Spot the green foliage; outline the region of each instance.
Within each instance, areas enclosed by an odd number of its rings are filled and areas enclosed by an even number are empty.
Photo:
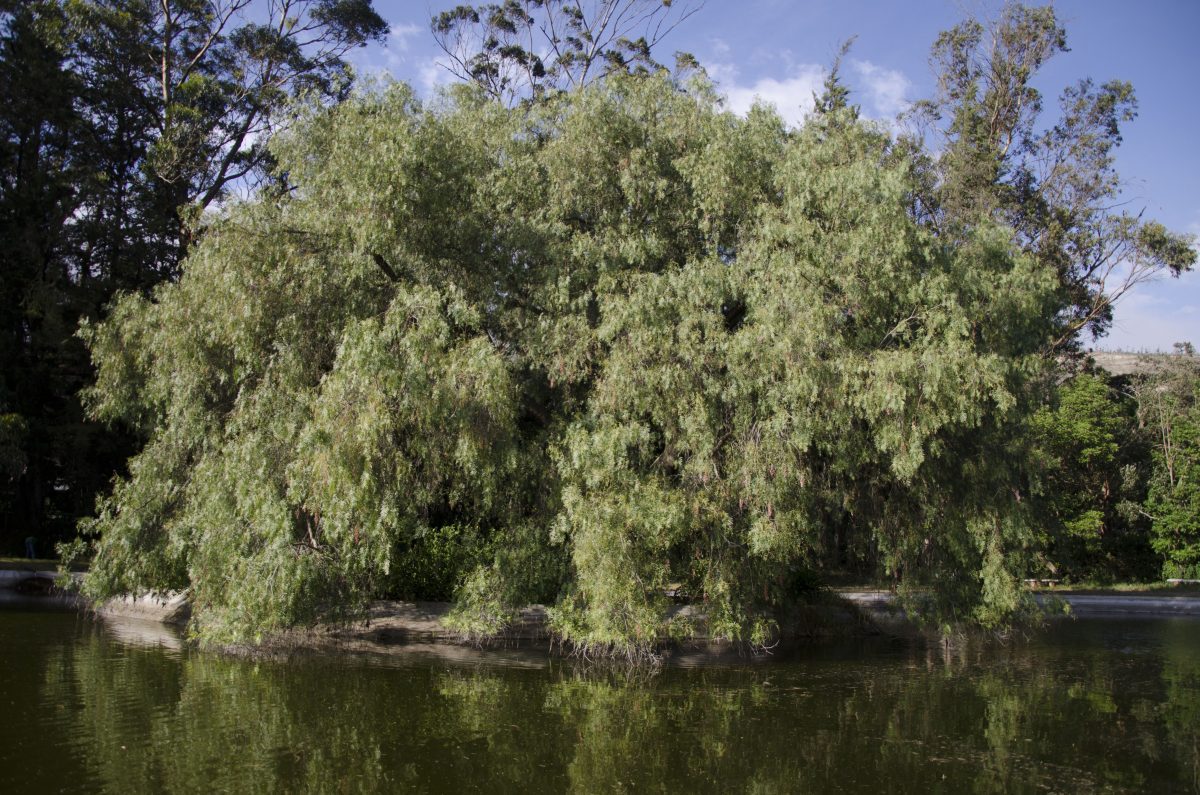
[[[1024,606],[1016,580],[1031,535],[1010,460],[996,455],[1028,413],[1052,314],[1056,275],[1018,252],[1005,230],[985,225],[951,245],[911,218],[914,167],[885,137],[837,108],[794,134],[763,108],[740,120],[661,78],[615,78],[515,111],[462,88],[424,109],[399,85],[303,116],[274,150],[296,191],[231,208],[193,252],[181,282],[120,300],[108,322],[84,330],[99,372],[88,402],[97,417],[137,424],[151,439],[90,526],[99,535],[88,591],[98,597],[130,590],[191,587],[202,638],[252,637],[386,594],[439,595],[458,585],[460,626],[492,632],[522,603],[546,598],[561,636],[582,646],[638,654],[671,629],[665,589],[674,584],[704,603],[711,632],[763,643],[821,550],[826,522],[840,522],[849,545],[871,551],[889,572],[914,588],[933,587],[932,616],[1000,626]]]
[[[1138,390],[1140,414],[1153,441],[1153,468],[1145,510],[1152,516],[1152,546],[1164,558],[1163,576],[1167,578],[1200,578],[1200,362],[1190,344],[1179,344],[1176,355],[1160,370],[1146,380]]]
[[[399,598],[448,601],[453,598],[462,578],[482,563],[480,552],[486,548],[476,528],[452,525],[428,529],[422,536],[415,538],[404,548],[398,550],[391,564],[389,573],[394,585],[387,590]]]
[[[1136,424],[1136,401],[1101,373],[1080,373],[1058,386],[1055,405],[1044,407],[1034,415],[1029,424],[1037,462],[1037,490],[1047,517],[1048,545],[1046,551],[1051,574],[1075,578],[1134,579],[1153,576],[1154,557],[1148,543],[1147,528],[1139,509],[1145,494],[1144,479],[1149,450]]]
[[[1171,233],[1160,224],[1129,211],[1117,211],[1120,179],[1114,168],[1115,151],[1122,141],[1121,126],[1135,119],[1137,104],[1131,84],[1114,79],[1099,85],[1086,78],[1060,92],[1058,120],[1043,120],[1043,96],[1035,86],[1038,72],[1053,56],[1068,49],[1066,33],[1051,5],[1031,6],[1009,1],[992,23],[970,19],[939,35],[931,56],[940,83],[936,98],[917,103],[914,114],[943,136],[940,154],[931,163],[921,197],[927,220],[944,234],[953,235],[986,219],[1011,225],[1022,248],[1059,274],[1059,333],[1048,345],[1053,350],[1072,350],[1085,334],[1100,337],[1111,325],[1113,303],[1138,284],[1165,273],[1176,276],[1195,265],[1196,253],[1188,236]]]
[[[347,92],[351,75],[344,55],[387,30],[368,0],[280,3],[249,0],[147,2],[143,0],[11,0],[0,7],[0,213],[0,236],[6,243],[0,255],[0,414],[18,417],[25,431],[0,444],[19,438],[20,472],[9,469],[0,487],[0,544],[13,550],[26,535],[67,539],[142,440],[132,428],[88,422],[76,393],[93,379],[87,350],[74,335],[80,323],[104,318],[110,301],[120,292],[143,292],[177,275],[179,262],[198,229],[203,209],[223,200],[234,185],[261,177],[270,164],[264,142],[289,116],[286,109],[300,96],[315,102],[335,102]],[[137,381],[119,388],[137,390]]]
[[[209,641],[249,640],[293,624],[354,613],[373,597],[457,597],[453,621],[468,634],[496,633],[527,602],[548,602],[558,635],[578,648],[642,657],[663,637],[692,629],[670,609],[668,591],[696,600],[713,636],[768,644],[808,575],[832,561],[864,561],[934,625],[1004,628],[1033,607],[1018,579],[1041,561],[1048,515],[1053,555],[1082,568],[1111,565],[1130,449],[1120,435],[1128,414],[1097,379],[1077,378],[1047,407],[1056,351],[1073,346],[1081,329],[1103,330],[1111,302],[1140,277],[1190,268],[1195,255],[1183,237],[1108,209],[1116,184],[1111,153],[1134,106],[1128,85],[1083,83],[1065,94],[1062,121],[1043,130],[1033,73],[1066,42],[1052,10],[1009,6],[986,43],[983,26],[969,22],[943,35],[935,47],[943,91],[922,109],[948,136],[938,156],[860,120],[833,72],[816,116],[797,131],[760,106],[743,118],[722,112],[703,78],[685,88],[651,67],[647,44],[597,30],[575,3],[516,3],[451,11],[434,23],[470,80],[425,107],[398,84],[342,99],[333,77],[288,119],[271,116],[283,99],[270,93],[224,117],[221,82],[162,79],[165,126],[143,163],[203,207],[240,167],[275,163],[271,184],[249,201],[227,205],[192,249],[180,281],[118,298],[105,321],[82,324],[98,375],[85,400],[94,418],[135,429],[148,440],[85,529],[96,537],[89,594],[190,588],[196,633]],[[301,56],[250,23],[221,43],[231,59],[261,55],[279,66]],[[567,25],[552,65],[511,40],[537,27],[535,16]],[[256,120],[271,117],[270,153],[242,147]],[[1134,258],[1130,281],[1107,293],[1104,285],[1122,257]],[[1181,494],[1172,476],[1155,481],[1164,506]],[[357,18],[369,3],[319,4]],[[651,3],[644,20],[672,12]],[[642,9],[622,0],[599,8]]]

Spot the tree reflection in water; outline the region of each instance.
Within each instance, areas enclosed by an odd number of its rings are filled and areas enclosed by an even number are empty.
[[[120,791],[226,789],[249,791],[345,790],[520,791],[748,790],[763,793],[825,790],[983,792],[1110,789],[1200,791],[1200,626],[1158,622],[1130,630],[1128,625],[1078,622],[1027,643],[969,645],[959,648],[888,643],[814,649],[792,659],[693,669],[667,669],[651,677],[592,670],[569,662],[548,661],[539,669],[397,657],[385,660],[321,656],[267,662],[119,643],[101,628],[83,631],[78,642],[53,648],[44,665],[42,703],[68,705],[77,770],[73,779]]]

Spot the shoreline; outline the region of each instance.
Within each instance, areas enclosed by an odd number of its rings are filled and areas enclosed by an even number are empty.
[[[1075,593],[1068,591],[1040,591],[1033,591],[1034,600],[1042,607],[1051,607],[1060,603],[1068,606],[1067,616],[1087,617],[1104,615],[1117,616],[1145,616],[1149,617],[1200,616],[1200,595],[1195,594],[1175,596],[1151,594],[1111,594]],[[891,612],[900,611],[893,593],[877,590],[860,590],[856,591],[834,591],[842,598],[864,609],[876,612]]]
[[[481,639],[468,637],[444,623],[453,606],[447,602],[373,601],[362,619],[342,624],[327,624],[287,630],[265,640],[260,646],[224,646],[224,651],[241,655],[287,655],[304,651],[327,651],[376,654],[415,652],[456,659],[496,653],[546,658],[571,655],[550,632],[547,609],[537,604],[520,610],[516,621],[496,636]],[[674,664],[766,657],[769,651],[783,651],[816,640],[878,636],[909,637],[928,634],[904,613],[893,593],[879,590],[821,591],[812,602],[798,605],[781,624],[779,640],[768,650],[754,650],[746,644],[706,637],[703,614],[694,605],[673,608],[700,629],[695,636],[684,640],[663,638],[654,652],[657,659]],[[172,593],[114,598],[97,605],[54,586],[58,572],[0,572],[0,588],[21,592],[33,601],[52,600],[64,607],[94,614],[117,634],[136,643],[181,648],[191,612],[186,594]],[[1108,595],[1036,592],[1033,596],[1041,607],[1062,606],[1063,613],[1049,618],[1200,618],[1200,596]],[[32,580],[36,586],[20,588]]]
[[[516,620],[497,635],[480,638],[468,636],[444,623],[453,608],[452,603],[379,600],[371,603],[364,617],[354,621],[293,628],[265,638],[261,645],[235,645],[216,647],[221,651],[235,655],[262,656],[287,655],[308,650],[380,654],[418,652],[456,659],[486,653],[514,653],[544,658],[577,656],[550,631],[547,607],[535,605],[520,609]],[[691,604],[672,608],[672,617],[683,617],[698,628],[695,636],[683,639],[663,637],[651,654],[655,661],[682,664],[769,657],[771,652],[792,648],[806,642],[843,638],[922,634],[915,624],[886,617],[881,621],[833,592],[820,592],[812,602],[796,606],[781,624],[780,638],[767,649],[755,649],[747,643],[710,638],[704,630],[704,614]],[[137,644],[180,648],[186,643],[184,633],[191,614],[186,593],[159,593],[114,598],[98,604],[56,587],[49,590],[23,590],[26,604],[53,604],[93,615],[120,636]],[[41,581],[51,584],[56,573],[41,572]]]

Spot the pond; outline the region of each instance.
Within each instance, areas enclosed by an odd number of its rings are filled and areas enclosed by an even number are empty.
[[[975,644],[960,649],[885,638],[819,645],[765,660],[741,659],[697,667],[667,667],[654,676],[620,674],[536,653],[429,650],[383,656],[305,654],[286,660],[251,660],[188,649],[151,626],[101,623],[41,602],[7,600],[0,604],[0,791],[183,791],[674,792],[1200,792],[1200,620],[1065,621],[1023,642]]]

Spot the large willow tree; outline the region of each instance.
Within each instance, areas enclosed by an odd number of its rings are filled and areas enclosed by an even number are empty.
[[[86,585],[92,596],[190,587],[199,636],[214,640],[252,637],[409,589],[397,576],[448,538],[469,539],[454,571],[462,625],[491,632],[521,603],[549,601],[556,629],[572,643],[625,651],[648,648],[669,626],[668,586],[702,603],[714,633],[761,641],[832,543],[877,562],[881,571],[931,597],[924,606],[936,620],[1002,624],[1022,607],[1016,580],[1029,537],[1014,439],[1029,412],[1057,307],[1054,269],[1020,254],[1007,230],[983,224],[949,242],[914,220],[915,168],[888,136],[836,106],[794,132],[762,107],[743,118],[719,110],[705,84],[682,88],[664,77],[613,77],[583,90],[513,110],[464,88],[425,108],[399,84],[308,115],[274,145],[285,189],[230,209],[197,244],[178,283],[119,301],[107,322],[84,330],[100,374],[89,401],[96,416],[137,426],[148,441],[92,523],[97,553]]]

